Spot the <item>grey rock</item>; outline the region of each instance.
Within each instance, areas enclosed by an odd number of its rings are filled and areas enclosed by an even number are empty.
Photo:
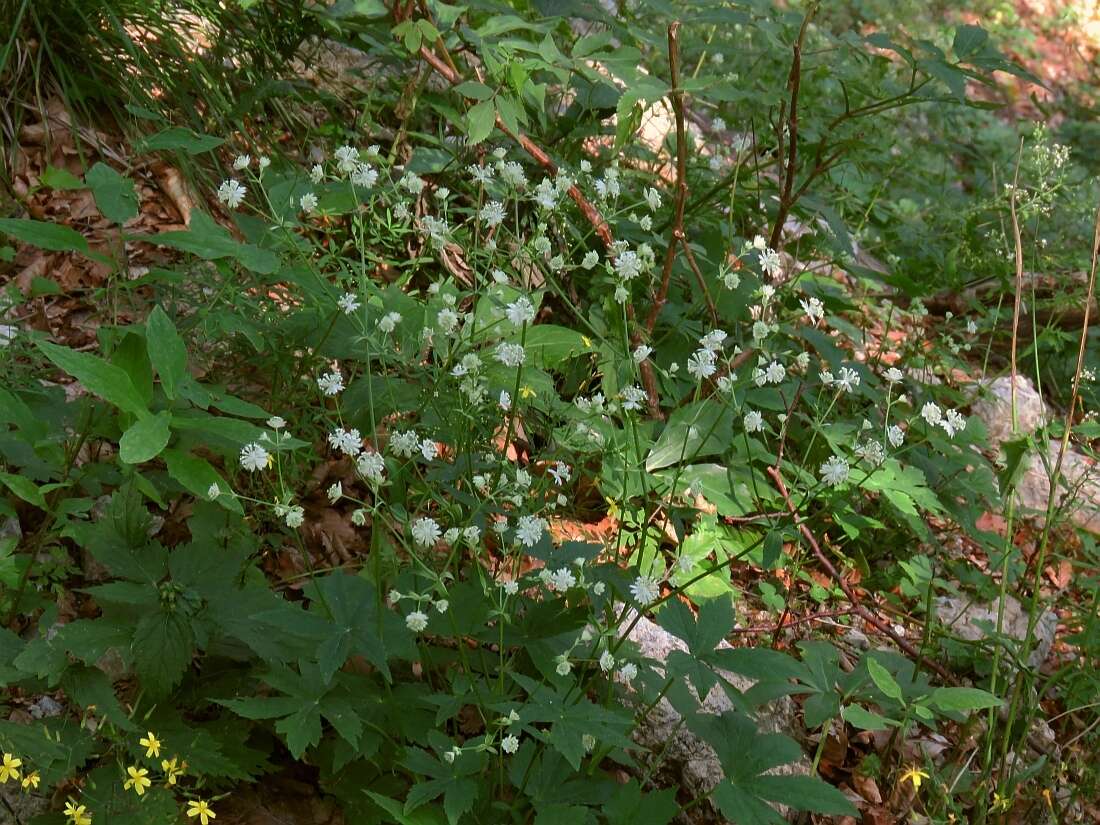
[[[50,696],[44,694],[27,708],[33,719],[40,719],[58,716],[64,711],[64,706]]]
[[[988,432],[991,445],[997,446],[1013,437],[1012,418],[1012,381],[1010,376],[1003,376],[982,383],[979,397],[971,404],[971,412],[982,421]],[[1049,421],[1051,412],[1029,378],[1018,374],[1015,381],[1016,399],[1017,435],[1032,434]]]
[[[970,641],[977,641],[986,637],[986,632],[977,624],[987,622],[995,629],[997,625],[998,604],[973,602],[961,597],[945,597],[935,599],[934,607],[937,617],[953,634]],[[1051,651],[1057,631],[1058,618],[1052,611],[1042,610],[1036,622],[1034,647],[1029,658],[1029,666],[1036,668],[1041,666]],[[1002,628],[1004,635],[1020,640],[1025,638],[1029,620],[1026,608],[1014,597],[1006,595]]]
[[[1055,500],[1056,507],[1076,526],[1100,535],[1100,471],[1092,460],[1069,447],[1063,457]],[[1015,492],[1017,503],[1025,510],[1034,514],[1045,515],[1051,488],[1050,482],[1052,470],[1056,465],[1061,442],[1052,439],[1045,443],[1046,457],[1034,453],[1025,458],[1026,464],[1023,471],[1017,480]]]
[[[662,699],[647,715],[634,734],[634,740],[661,759],[656,778],[672,787],[681,787],[693,798],[709,791],[723,779],[724,773],[713,749],[687,729],[680,714],[666,699]],[[674,650],[687,651],[686,644],[645,617],[641,617],[629,635],[644,656],[657,662],[664,662]],[[797,728],[795,704],[785,696],[755,716],[761,731],[794,735]],[[733,704],[720,685],[716,685],[701,703],[701,712],[720,714],[734,709]],[[714,822],[715,811],[708,806],[698,806],[692,814],[681,814],[679,821],[683,823]],[[755,682],[736,674],[722,672],[722,676],[740,691],[748,690]],[[809,762],[804,759],[798,763],[776,769],[780,773],[809,773]],[[719,647],[732,647],[723,641]]]

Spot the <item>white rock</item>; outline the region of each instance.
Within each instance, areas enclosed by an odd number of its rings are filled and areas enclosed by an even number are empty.
[[[1002,376],[983,383],[978,397],[971,406],[972,412],[985,424],[992,447],[1012,438],[1012,381],[1010,376]],[[1050,420],[1051,412],[1029,378],[1018,374],[1015,381],[1016,395],[1017,436],[1032,434]]]
[[[987,622],[995,629],[997,625],[998,607],[997,602],[989,603],[972,602],[964,598],[943,596],[935,600],[934,608],[937,616],[949,632],[965,640],[976,641],[983,639],[988,634],[977,624]],[[1036,669],[1041,666],[1051,651],[1058,626],[1058,618],[1051,610],[1041,610],[1034,629],[1035,640],[1028,664]],[[1025,638],[1029,621],[1027,610],[1017,599],[1009,595],[1005,600],[1002,630],[1004,635],[1020,640]]]

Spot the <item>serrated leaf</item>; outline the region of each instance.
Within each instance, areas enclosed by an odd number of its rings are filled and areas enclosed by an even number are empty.
[[[188,377],[186,348],[173,323],[161,307],[156,305],[146,320],[146,346],[150,361],[160,377],[162,386],[169,399],[175,399],[177,387]]]
[[[170,428],[171,414],[165,410],[154,415],[140,418],[123,433],[119,443],[119,457],[124,463],[137,464],[153,459],[162,451],[169,441],[171,434]]]
[[[91,189],[97,206],[102,214],[109,220],[121,226],[137,215],[139,205],[133,182],[109,166],[98,161],[85,175],[85,181]]]
[[[466,118],[467,126],[467,145],[472,146],[484,141],[491,133],[495,124],[496,110],[494,101],[490,99],[477,103],[468,110]]]
[[[190,666],[194,648],[194,639],[190,624],[179,614],[158,611],[144,616],[138,621],[131,646],[131,651],[136,671],[143,687],[156,697],[166,696],[179,682]]]
[[[37,346],[51,362],[81,383],[85,389],[111,403],[125,412],[141,417],[149,413],[140,394],[125,371],[92,354],[79,352],[48,342],[36,342]]]

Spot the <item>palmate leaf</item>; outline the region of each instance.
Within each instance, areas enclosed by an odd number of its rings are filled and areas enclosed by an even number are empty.
[[[856,815],[855,808],[840,791],[815,776],[768,773],[774,769],[795,762],[802,757],[801,747],[789,737],[779,734],[760,734],[750,717],[734,712],[728,712],[721,715],[699,714],[688,717],[688,727],[698,736],[713,747],[725,773],[725,779],[714,789],[714,800],[724,815],[738,825],[767,825],[786,821],[767,803],[778,803],[797,809],[832,815]]]
[[[143,616],[136,626],[131,647],[135,668],[143,686],[155,697],[165,697],[179,682],[190,665],[195,646],[194,636],[189,620],[174,612],[158,611]]]

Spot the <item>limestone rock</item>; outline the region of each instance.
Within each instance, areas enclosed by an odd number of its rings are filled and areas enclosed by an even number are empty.
[[[944,596],[936,599],[934,606],[937,617],[951,633],[967,640],[976,641],[986,637],[986,632],[977,624],[987,622],[995,628],[997,624],[998,604],[973,602],[961,597]],[[1029,666],[1037,668],[1045,661],[1052,648],[1058,625],[1057,616],[1051,611],[1043,609],[1038,618],[1035,628],[1035,645],[1029,658]],[[1026,608],[1014,597],[1006,596],[1002,629],[1005,635],[1021,640],[1025,638],[1029,620]]]
[[[992,447],[1012,438],[1012,381],[1010,376],[1003,376],[983,383],[981,394],[972,405],[972,412],[986,425]],[[1048,422],[1051,414],[1049,409],[1029,378],[1018,374],[1015,381],[1016,395],[1017,435],[1025,435],[1033,433]]]

